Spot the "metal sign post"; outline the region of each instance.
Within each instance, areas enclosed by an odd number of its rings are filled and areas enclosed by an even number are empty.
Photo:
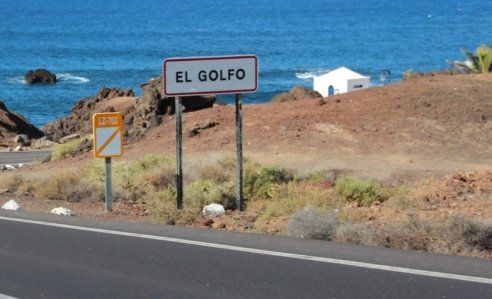
[[[121,113],[117,112],[113,113],[98,113],[94,114],[93,119],[94,149],[94,156],[97,158],[105,158],[105,211],[112,211],[112,180],[111,169],[112,157],[120,157],[122,153],[123,118]]]
[[[177,166],[176,181],[177,201],[177,205],[178,209],[182,209],[183,197],[183,179],[182,156],[182,102],[181,97],[175,97],[175,106],[176,128],[176,152]]]
[[[111,165],[111,157],[106,157],[105,160],[105,210],[107,211],[111,211],[112,209],[112,186]]]
[[[241,212],[243,209],[243,161],[242,138],[242,94],[236,94],[236,135],[237,157],[237,175],[236,198],[236,203],[237,207]]]
[[[176,148],[177,168],[176,175],[177,205],[180,210],[183,206],[183,180],[182,157],[182,109],[181,96],[188,96],[214,94],[236,94],[236,134],[237,156],[237,184],[236,197],[237,208],[242,210],[243,206],[243,162],[242,139],[242,93],[251,93],[256,92],[258,85],[258,58],[253,55],[238,55],[236,56],[196,57],[184,58],[174,58],[166,59],[163,63],[163,87],[164,95],[175,98],[176,134]]]

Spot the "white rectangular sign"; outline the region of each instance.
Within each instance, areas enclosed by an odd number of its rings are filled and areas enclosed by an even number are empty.
[[[167,96],[185,96],[211,94],[226,94],[249,93],[255,92],[258,87],[258,64],[257,57],[253,55],[240,55],[236,56],[197,57],[185,58],[174,58],[166,59],[163,64],[163,79],[164,94]]]

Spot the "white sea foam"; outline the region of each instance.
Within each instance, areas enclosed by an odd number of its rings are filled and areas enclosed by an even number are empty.
[[[315,69],[317,70],[313,70],[306,72],[299,72],[295,73],[295,76],[299,79],[307,80],[311,79],[316,76],[319,76],[328,72],[332,70],[322,69]]]
[[[14,77],[10,78],[7,78],[7,82],[11,84],[25,84],[26,82],[24,78],[25,77]]]
[[[56,75],[58,82],[62,83],[75,84],[81,84],[90,82],[90,79],[89,79],[85,77],[75,76],[69,73],[58,73]],[[15,77],[7,78],[7,82],[11,84],[26,84],[26,82],[23,76],[18,76],[20,77]]]
[[[91,81],[88,78],[84,77],[75,76],[71,74],[67,73],[59,73],[55,75],[57,76],[57,78],[59,81],[68,83],[77,84],[87,83]]]

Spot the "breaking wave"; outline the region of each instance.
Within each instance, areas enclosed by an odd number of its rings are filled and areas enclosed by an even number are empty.
[[[296,72],[295,74],[296,78],[300,79],[305,80],[311,79],[316,76],[319,76],[326,73],[330,71],[329,69],[316,69],[318,70],[314,70],[305,72]]]
[[[57,73],[56,76],[59,83],[77,84],[81,84],[90,82],[90,79],[86,78],[87,77],[76,76],[69,73]],[[26,82],[23,76],[21,76],[17,77],[7,78],[7,82],[11,84],[26,84]]]
[[[8,78],[7,81],[8,83],[13,84],[25,84],[26,82],[24,78],[25,77],[11,77],[13,78]]]
[[[84,77],[75,76],[68,73],[58,73],[60,74],[56,74],[58,80],[62,82],[70,83],[75,84],[81,84],[90,82],[90,80],[88,78]]]

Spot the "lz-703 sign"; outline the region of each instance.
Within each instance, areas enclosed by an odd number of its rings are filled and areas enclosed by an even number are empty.
[[[166,59],[163,64],[164,86],[164,94],[167,96],[183,96],[213,94],[228,94],[251,93],[256,91],[258,87],[258,61],[256,56],[252,55],[240,55],[236,56],[197,57],[193,58],[174,58]]]
[[[122,155],[122,145],[123,123],[123,118],[121,113],[117,112],[111,113],[98,113],[94,114],[93,119],[94,141],[94,156],[98,158],[118,157]]]

